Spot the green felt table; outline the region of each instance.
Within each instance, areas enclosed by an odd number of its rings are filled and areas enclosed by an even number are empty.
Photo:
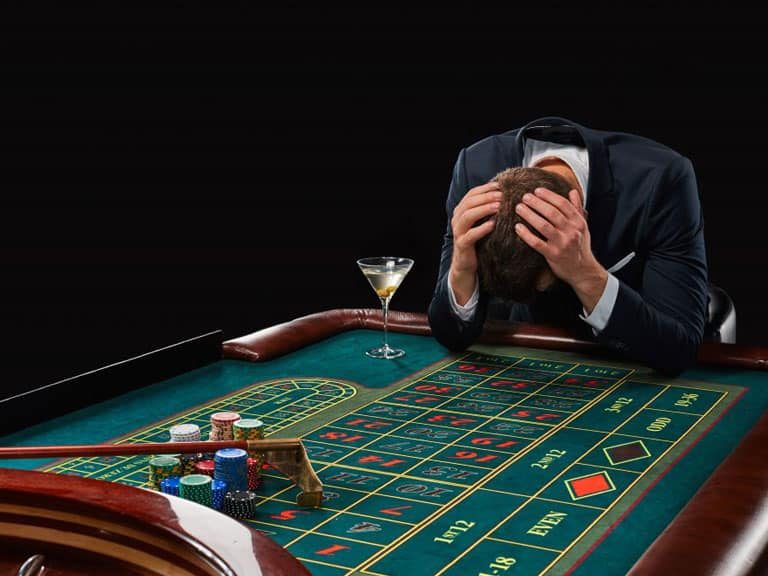
[[[768,408],[768,372],[699,366],[676,378],[664,378],[641,366],[590,354],[505,345],[479,345],[459,354],[450,353],[430,337],[394,332],[390,341],[408,352],[403,358],[387,361],[368,359],[362,352],[380,342],[380,331],[354,330],[339,333],[276,358],[258,362],[226,358],[3,437],[1,445],[45,445],[167,441],[171,424],[197,422],[206,435],[213,412],[232,411],[264,421],[268,437],[301,437],[324,487],[325,501],[320,509],[303,509],[295,504],[296,487],[274,470],[264,469],[257,514],[249,523],[279,543],[317,575],[366,574],[452,575],[551,574],[625,574]],[[142,486],[147,482],[147,456],[68,459],[63,461],[6,461],[3,466],[38,469]]]

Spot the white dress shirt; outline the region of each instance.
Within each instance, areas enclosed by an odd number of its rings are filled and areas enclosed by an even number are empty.
[[[574,173],[581,189],[581,195],[585,206],[589,171],[589,158],[587,148],[541,141],[528,138],[525,142],[522,166],[527,167],[535,167],[543,161],[550,159],[559,159],[566,163]],[[612,313],[618,293],[619,285],[618,279],[610,273],[630,260],[634,253],[609,270],[608,279],[603,293],[591,314],[587,315],[585,309],[580,318],[590,325],[595,335],[604,329],[608,322]],[[454,292],[449,282],[449,299],[452,311],[457,317],[466,322],[471,321],[476,312],[479,295],[479,282],[476,277],[475,289],[472,295],[465,305],[461,306],[457,303]]]

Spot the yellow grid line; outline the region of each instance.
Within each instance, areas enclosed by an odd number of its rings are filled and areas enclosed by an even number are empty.
[[[673,443],[675,441],[659,438],[655,438],[617,432],[610,433],[615,436],[623,436],[645,440],[649,440],[669,443]],[[610,432],[606,430],[599,430],[587,428],[572,426],[566,426],[568,429],[592,432],[603,434],[607,434]]]
[[[567,504],[573,506],[603,511],[607,509],[607,507],[601,507],[592,505],[588,505],[576,502],[567,501],[550,498],[538,497],[535,499],[555,503]],[[482,487],[477,492],[489,492],[518,497],[529,498],[531,494],[525,494]]]
[[[315,564],[336,568],[344,570],[352,570],[348,566],[344,566],[337,564],[330,563],[318,560],[311,559],[307,558],[301,558],[301,562],[309,562]]]
[[[638,474],[642,475],[644,473],[638,471],[621,468],[611,465],[600,465],[592,464],[584,462],[579,462],[580,465],[604,469],[616,470],[619,471],[632,474]]]
[[[563,550],[534,545],[520,542],[516,541],[493,537],[487,537],[486,540],[491,541],[507,544],[510,544],[518,546],[552,552],[560,554]]]
[[[346,511],[345,514],[362,517],[363,518],[378,520],[409,526],[415,526],[416,523],[386,518],[386,519],[380,516],[375,516],[358,512]],[[275,498],[271,501],[283,503],[295,506],[295,501]],[[323,510],[326,510],[336,512],[340,512],[342,509],[323,504]]]
[[[448,428],[437,424],[408,421],[402,421],[402,423],[409,424],[424,424],[424,427],[435,428],[442,430],[448,430],[454,432],[467,429]],[[531,440],[538,438],[536,437],[509,434],[505,432],[503,435],[505,438]],[[362,430],[341,426],[335,424],[327,427],[345,431],[360,432]],[[396,434],[390,434],[381,437],[401,438],[413,440],[413,437],[404,436]],[[502,436],[502,434],[476,429],[472,431],[485,434]],[[439,441],[425,439],[417,437],[419,441],[437,443],[442,445],[443,443]],[[525,422],[526,425],[533,426],[539,426],[539,422]],[[490,419],[486,424],[492,424],[491,420],[497,420],[493,417],[486,417]],[[514,424],[521,424],[521,422],[507,422]],[[309,439],[310,442],[317,442],[313,439]],[[461,435],[463,440],[467,435]],[[398,425],[397,430],[403,427]],[[542,434],[549,430],[544,429]],[[353,412],[350,416],[357,414]]]

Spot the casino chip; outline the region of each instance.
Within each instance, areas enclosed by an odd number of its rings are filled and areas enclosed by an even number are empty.
[[[221,510],[223,505],[224,499],[227,492],[227,486],[225,481],[219,480],[214,479],[212,483],[212,500],[213,508],[217,510]]]
[[[215,466],[215,462],[212,460],[201,460],[195,463],[195,473],[200,474],[204,474],[214,478]]]
[[[162,480],[160,483],[160,491],[166,494],[170,494],[175,496],[179,496],[180,477],[176,476],[172,476]]]
[[[255,419],[242,419],[233,423],[234,440],[260,440],[265,438],[265,426],[262,421]],[[259,470],[265,459],[264,452],[256,451],[248,451],[249,458],[259,461]]]
[[[161,481],[166,478],[173,476],[180,476],[182,472],[181,461],[177,458],[165,455],[153,457],[149,461],[149,477],[148,481],[149,487],[155,490],[159,490]]]
[[[170,428],[170,432],[171,442],[195,442],[200,441],[201,437],[200,429],[198,425],[189,423],[190,424],[181,424],[175,425]],[[188,475],[195,473],[195,465],[200,456],[195,453],[186,453],[177,455],[181,462],[182,469],[180,475]]]
[[[211,429],[209,435],[209,440],[215,441],[220,440],[230,440],[234,439],[233,424],[242,418],[238,413],[232,412],[220,412],[212,414],[210,419],[211,423]]]
[[[247,478],[248,490],[256,490],[261,480],[261,475],[262,461],[248,457],[247,464]]]
[[[198,425],[189,423],[191,424],[182,424],[171,426],[170,431],[171,442],[181,442],[200,441],[201,437],[200,429]]]
[[[235,491],[233,492],[227,492],[224,501],[223,511],[231,517],[239,519],[251,519],[255,514],[257,497],[254,492],[246,491]]]
[[[179,488],[179,496],[186,499],[211,507],[212,505],[212,479],[208,476],[200,474],[194,474],[181,477]]]

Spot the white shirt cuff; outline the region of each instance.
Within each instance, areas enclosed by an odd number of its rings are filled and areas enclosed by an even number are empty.
[[[617,278],[609,273],[604,291],[593,311],[588,316],[580,315],[580,318],[589,324],[592,328],[593,333],[597,335],[604,329],[610,319],[617,297],[619,289],[619,282]],[[586,314],[586,309],[583,313]]]
[[[461,320],[465,322],[468,322],[472,320],[475,314],[479,298],[479,282],[476,276],[475,283],[475,288],[469,300],[463,306],[458,304],[453,289],[447,279],[448,287],[449,300],[452,312]]]

